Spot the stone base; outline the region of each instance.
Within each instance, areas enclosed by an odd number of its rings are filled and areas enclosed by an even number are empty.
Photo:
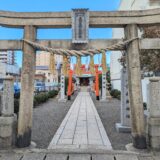
[[[148,121],[148,137],[149,145],[151,148],[151,149],[155,150],[159,150],[160,148],[160,118],[149,118]]]
[[[148,137],[149,141],[149,147],[152,147],[150,148],[156,151],[159,151],[160,149],[160,137],[154,137],[149,135]]]
[[[148,155],[149,150],[147,149],[136,149],[131,142],[130,144],[128,144],[125,146],[126,150],[131,152],[142,153],[140,154],[144,153],[143,154],[147,153]]]
[[[16,141],[16,137],[17,123],[17,117],[15,116],[11,116],[13,117],[0,117],[0,148],[2,149],[7,148],[11,148],[9,147],[15,146]]]
[[[120,123],[116,123],[116,128],[117,132],[130,133],[131,131],[131,127],[125,126]]]
[[[66,102],[68,100],[64,99],[58,99],[58,102]]]

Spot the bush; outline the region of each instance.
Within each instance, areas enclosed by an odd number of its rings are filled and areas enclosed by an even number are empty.
[[[48,94],[44,92],[45,93],[40,93],[34,96],[34,106],[38,105],[47,101],[49,98]]]
[[[102,74],[99,74],[99,90],[103,89],[102,88]]]
[[[50,97],[51,98],[55,97],[58,93],[58,91],[56,90],[51,90],[53,91],[46,92],[42,92],[34,96],[34,106],[36,106],[47,101]]]
[[[50,98],[51,98],[55,97],[58,93],[58,91],[57,90],[53,90],[48,92],[44,92],[38,93],[38,94],[34,96],[34,107],[41,104],[45,102]],[[16,115],[19,111],[19,95],[16,95],[14,99],[14,113],[16,113]]]
[[[48,97],[51,98],[55,97],[58,93],[58,91],[57,90],[53,90],[48,92]]]
[[[36,99],[38,98],[34,98],[33,106],[35,107],[39,105],[41,103]]]
[[[121,98],[121,92],[119,90],[115,89],[113,91],[112,89],[110,93],[113,98],[116,98],[120,100]]]

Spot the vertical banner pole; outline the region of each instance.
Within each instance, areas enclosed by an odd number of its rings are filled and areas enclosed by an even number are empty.
[[[71,100],[71,96],[72,88],[72,70],[69,70],[69,74],[68,87],[68,100]]]
[[[95,89],[96,87],[96,100],[99,100],[99,79],[98,66],[96,66],[96,73],[95,77],[96,75],[95,79],[96,77],[95,83],[95,87],[96,85]]]

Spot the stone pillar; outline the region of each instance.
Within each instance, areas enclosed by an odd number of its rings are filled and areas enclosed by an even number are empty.
[[[63,75],[61,75],[61,84],[60,93],[60,97],[59,101],[62,102],[66,102],[65,95],[65,76]]]
[[[150,78],[150,83],[148,85],[148,98],[147,96],[148,102],[148,113],[149,111],[148,120],[148,136],[149,146],[153,149],[159,150],[160,148],[160,77]]]
[[[138,39],[137,39],[128,44],[127,49],[127,56],[126,54],[127,62],[128,75],[129,93],[129,98],[131,110],[132,130],[132,132],[133,146],[138,149],[142,149],[146,148],[146,139],[144,123],[144,117],[143,102],[142,98],[141,79],[140,65],[139,50],[139,46]],[[138,30],[137,25],[133,24],[129,24],[131,25],[127,25],[125,29],[126,38],[128,39],[132,39],[133,38],[138,37]]]
[[[19,114],[18,125],[18,129],[17,146],[21,148],[29,146],[31,142],[31,138],[32,118],[33,107],[34,91],[34,84],[35,68],[36,52],[34,48],[35,47],[33,47],[25,42],[24,41],[23,48],[23,63],[21,77],[21,86],[20,103]],[[24,29],[24,39],[30,40],[31,41],[35,41],[36,39],[36,28],[32,26],[25,26]]]
[[[127,73],[126,68],[122,68],[121,71],[121,121],[120,123],[116,123],[116,128],[118,132],[131,132],[131,125],[130,110],[129,100],[128,93],[128,77]]]
[[[13,78],[11,77],[8,77],[4,78],[3,86],[3,90],[1,94],[1,107],[0,124],[0,148],[9,148],[14,145],[15,145],[16,137],[17,119],[17,118],[14,114],[14,91]]]
[[[99,100],[99,93],[100,95],[99,90],[99,76],[98,67],[96,67],[96,71],[95,80],[95,85],[96,91],[95,92],[96,96],[96,100]]]
[[[107,87],[106,80],[107,82],[106,78],[106,74],[104,72],[102,75],[102,99],[100,100],[105,101],[106,99],[106,93]]]

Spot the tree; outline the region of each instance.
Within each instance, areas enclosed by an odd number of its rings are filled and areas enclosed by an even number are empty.
[[[149,72],[151,71],[155,73],[158,72],[160,72],[160,50],[141,50],[140,57],[141,66],[141,70],[145,72]],[[160,38],[160,27],[158,26],[155,26],[151,27],[146,27],[143,29],[143,33],[142,38]]]
[[[160,50],[141,50],[140,55],[141,70],[143,73],[146,72],[151,72],[156,73],[160,72]],[[158,26],[154,26],[150,27],[147,27],[143,28],[143,31],[142,38],[160,38],[160,27]],[[124,51],[122,54],[122,56],[119,60],[119,61],[123,67],[126,67],[126,56]]]

